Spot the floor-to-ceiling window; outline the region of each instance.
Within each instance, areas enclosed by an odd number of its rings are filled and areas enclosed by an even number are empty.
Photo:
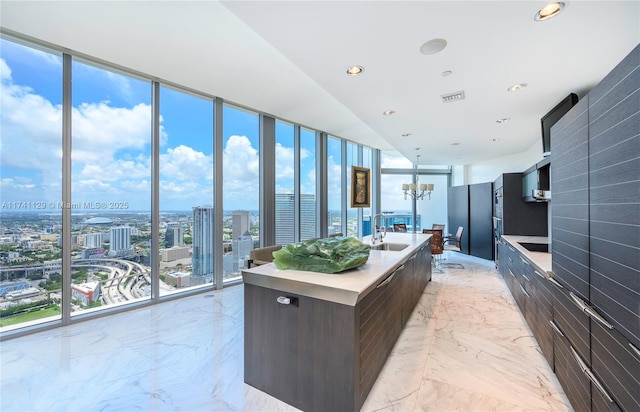
[[[333,234],[343,232],[342,211],[342,158],[342,140],[332,137],[328,137],[327,142],[327,182],[328,188],[327,192],[328,208],[328,234]]]
[[[393,223],[402,223],[407,224],[408,230],[412,230],[413,223],[412,220],[413,202],[411,198],[403,195],[402,185],[407,184],[412,182],[412,175],[407,171],[413,167],[412,163],[403,156],[399,155],[390,155],[386,152],[382,152],[381,161],[381,169],[404,170],[404,172],[395,174],[381,174],[380,194],[381,194],[381,212],[386,215],[384,226],[389,229],[393,229]]]
[[[317,140],[315,131],[304,128],[300,128],[300,220],[300,240],[302,241],[317,237],[318,233],[317,199],[316,166],[317,159],[316,152],[316,148]]]
[[[346,235],[356,237],[358,236],[360,219],[358,218],[361,213],[359,208],[351,207],[351,194],[350,190],[352,183],[352,179],[351,166],[360,166],[360,163],[358,155],[358,145],[347,141],[346,148],[346,166],[347,170],[346,177],[346,188],[349,188],[349,194],[346,205],[347,211],[347,226]]]
[[[259,139],[259,114],[254,112],[228,104],[223,104],[223,195],[224,227],[223,278],[227,280],[238,279],[241,275],[240,271],[246,264],[250,250],[259,245],[259,172],[260,168]]]
[[[119,305],[150,297],[150,269],[148,261],[151,248],[151,83],[82,61],[74,60],[72,66],[72,118],[71,169],[72,255],[71,278],[72,312],[81,313],[83,309]]]
[[[381,160],[382,173],[381,178],[381,210],[386,216],[384,225],[391,229],[394,223],[405,223],[409,231],[421,231],[426,228],[431,228],[434,223],[446,225],[448,220],[447,209],[447,194],[451,172],[449,166],[430,166],[420,165],[418,169],[418,184],[434,184],[434,189],[430,194],[426,193],[422,199],[414,201],[410,195],[405,195],[402,189],[403,184],[413,184],[415,180],[415,165],[409,160],[397,153],[389,153],[383,152]],[[414,219],[414,202],[415,204],[415,222]]]
[[[276,243],[287,243],[339,232],[359,235],[363,210],[347,220],[350,165],[369,167],[374,150],[292,123],[281,121],[217,99],[102,62],[15,43],[2,37],[1,51],[2,107],[0,245],[0,319],[2,332],[47,320],[57,321],[44,326],[59,325],[90,318],[92,313],[117,307],[127,309],[159,301],[162,297],[188,291],[222,286],[215,281],[238,281],[250,252],[266,234],[287,236]],[[274,221],[260,234],[260,192],[266,205],[280,194],[294,194],[289,220],[277,219],[281,204],[274,202],[275,208],[265,207],[263,223]],[[264,181],[273,172],[275,186],[261,181],[260,166],[265,166]],[[326,170],[328,176],[318,176],[317,170]],[[260,150],[261,138],[266,148]]]
[[[62,284],[61,260],[62,256],[62,151],[62,54],[30,48],[0,38],[0,91],[1,95],[0,196],[1,200],[0,221],[0,326],[4,328],[61,318]]]
[[[215,226],[213,214],[214,197],[213,160],[213,101],[208,99],[164,86],[160,90],[159,201],[159,294],[163,295],[183,290],[185,288],[212,284],[215,280],[214,271],[214,240]]]
[[[275,127],[275,229],[276,231],[275,244],[284,245],[295,242],[296,197],[295,182],[295,158],[294,135],[294,127],[292,124],[276,120]]]
[[[373,180],[375,171],[373,169],[374,165],[373,158],[374,154],[374,150],[366,146],[362,146],[362,167],[366,168],[371,170],[371,178]],[[362,215],[361,219],[362,223],[362,236],[366,236],[371,234],[371,228],[372,206],[367,208],[362,208]],[[370,197],[374,197],[372,195],[373,190],[370,190]],[[374,189],[372,184],[370,189]],[[371,203],[373,202],[373,199],[370,199]]]
[[[429,168],[433,172],[430,174],[423,174],[419,175],[419,183],[434,184],[434,189],[430,195],[426,195],[420,200],[416,202],[416,213],[420,216],[419,225],[416,230],[431,229],[433,224],[441,224],[448,225],[447,201],[448,185],[449,177],[445,174],[434,174],[437,170],[436,166],[429,167],[425,166],[423,169]],[[451,229],[446,226],[444,234],[451,233]],[[449,169],[443,169],[444,173]]]

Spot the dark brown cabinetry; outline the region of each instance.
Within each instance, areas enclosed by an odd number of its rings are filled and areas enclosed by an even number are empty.
[[[297,408],[307,411],[354,411],[360,409],[424,289],[431,279],[431,244],[425,244],[381,281],[354,306],[346,305],[245,283],[245,364],[244,376],[245,382]]]
[[[460,249],[463,253],[493,261],[494,253],[493,224],[492,220],[493,212],[492,200],[493,196],[493,184],[489,182],[469,185],[456,186],[448,188],[448,229],[454,235],[458,227],[462,226],[464,230]]]
[[[553,332],[550,322],[553,318],[553,308],[551,292],[551,282],[546,276],[541,269],[528,259],[513,246],[501,238],[498,244],[502,258],[499,263],[499,268],[504,280],[540,347],[543,354],[549,362],[553,365]]]
[[[576,411],[640,411],[640,50],[639,46],[597,86],[551,128],[552,260],[553,279],[545,279],[523,258],[521,268],[516,257],[517,251],[503,239],[498,243],[499,269],[541,348]],[[505,234],[514,229],[507,224],[506,206],[496,197],[496,211],[504,214],[502,223]],[[500,194],[500,185],[496,184],[496,194]]]
[[[554,343],[556,372],[575,410],[640,410],[640,284],[640,46],[637,46],[615,69],[552,128],[551,133],[552,241],[553,273],[561,286],[554,291],[554,322],[558,329]]]

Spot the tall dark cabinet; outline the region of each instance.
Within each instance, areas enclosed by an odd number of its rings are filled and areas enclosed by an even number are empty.
[[[492,219],[492,210],[493,186],[491,182],[450,187],[448,191],[448,226],[450,234],[455,234],[458,227],[462,226],[464,230],[462,240],[462,252],[474,256],[489,260],[493,260],[494,247]]]
[[[561,286],[554,289],[554,365],[559,380],[576,410],[613,410],[640,411],[640,46],[637,46],[616,68],[552,128],[551,140],[552,242],[552,265],[554,277]]]

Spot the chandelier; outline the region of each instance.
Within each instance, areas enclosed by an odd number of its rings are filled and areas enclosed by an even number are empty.
[[[430,201],[431,199],[431,194],[434,189],[434,184],[430,183],[426,184],[419,182],[418,164],[420,155],[418,153],[416,156],[416,161],[414,165],[414,170],[415,174],[414,181],[416,183],[404,184],[402,185],[402,189],[404,193],[404,199],[406,200],[408,195],[413,199],[420,200],[427,196]]]

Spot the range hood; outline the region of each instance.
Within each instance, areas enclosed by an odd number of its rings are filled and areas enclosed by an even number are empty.
[[[542,161],[532,166],[523,172],[522,177],[522,197],[524,202],[548,202],[551,200],[550,183],[550,161],[548,157]]]
[[[541,202],[546,201],[550,201],[551,199],[551,191],[549,190],[541,190],[533,189],[531,197],[536,201]]]

